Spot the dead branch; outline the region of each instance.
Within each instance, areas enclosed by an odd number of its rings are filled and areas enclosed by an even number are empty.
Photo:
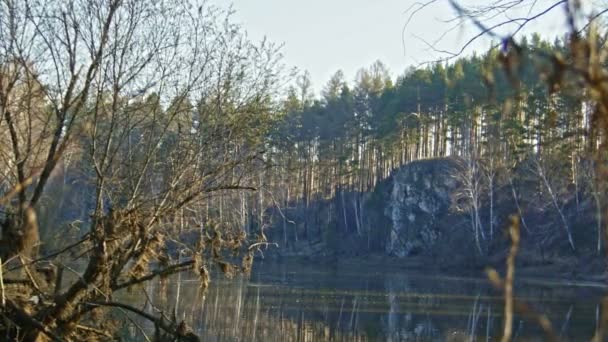
[[[112,302],[108,301],[104,302],[98,301],[93,302],[87,302],[86,304],[90,306],[97,307],[114,307],[123,309],[129,311],[138,315],[150,321],[163,330],[168,333],[172,335],[177,337],[186,339],[188,341],[199,341],[198,337],[190,332],[185,332],[178,328],[175,328],[169,325],[162,319],[160,319],[130,305],[118,302]]]
[[[137,284],[162,276],[166,276],[189,269],[191,269],[194,264],[194,260],[189,260],[152,272],[148,275],[133,279],[113,286],[113,290],[118,290],[130,287]]]
[[[527,304],[513,297],[513,309],[529,321],[535,323],[542,328],[548,341],[557,341],[559,340],[554,331],[550,320],[546,316],[536,312]],[[496,290],[504,291],[505,287],[505,283],[496,270],[487,268],[486,273],[491,283]]]
[[[23,310],[22,310],[20,305],[16,304],[13,300],[7,298],[7,308],[14,314],[10,316],[7,316],[7,313],[0,313],[19,326],[24,327],[26,332],[28,331],[27,327],[32,328],[48,336],[51,340],[60,342],[64,340],[49,330],[44,324],[37,320],[32,317]]]

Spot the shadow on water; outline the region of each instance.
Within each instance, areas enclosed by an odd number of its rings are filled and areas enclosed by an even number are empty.
[[[169,279],[165,288],[159,283],[148,283],[149,302],[133,297],[132,301],[152,312],[162,309],[166,312],[175,312],[177,318],[184,321],[206,341],[316,341],[320,340],[351,341],[385,340],[390,341],[415,340],[424,341],[482,341],[498,339],[502,333],[503,300],[482,277],[467,277],[411,271],[395,271],[351,265],[329,267],[295,262],[257,264],[249,280],[241,278],[225,280],[219,275],[203,297],[198,291],[199,287],[194,277],[183,276]],[[591,339],[597,327],[602,289],[573,284],[563,284],[540,279],[526,279],[516,284],[516,295],[550,318],[561,339],[574,341]],[[516,316],[513,329],[515,340],[542,340],[542,331],[534,325]],[[124,334],[140,341],[143,337],[140,330],[131,326]],[[142,330],[151,333],[154,327],[141,321]]]

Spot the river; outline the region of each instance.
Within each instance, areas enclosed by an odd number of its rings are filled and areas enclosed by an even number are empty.
[[[164,288],[157,282],[148,285],[149,301],[168,311],[174,308],[178,318],[185,320],[204,341],[476,341],[496,340],[502,335],[503,299],[489,284],[482,274],[472,273],[465,276],[405,269],[396,267],[361,265],[356,262],[325,265],[314,262],[273,262],[264,261],[256,263],[250,278],[236,277],[230,280],[216,274],[208,291],[201,295],[198,281],[192,276],[183,275],[169,280]],[[527,278],[517,281],[515,291],[516,297],[528,303],[536,312],[546,314],[552,323],[554,332],[562,339],[575,341],[590,340],[597,328],[601,301],[604,291],[592,284],[559,282],[540,278]],[[535,324],[516,315],[514,322],[514,340],[528,341],[543,340],[543,331]],[[125,330],[125,335],[135,340],[144,340],[141,331],[149,331],[153,328],[143,322],[140,330],[133,327]],[[148,304],[146,310],[155,311]]]

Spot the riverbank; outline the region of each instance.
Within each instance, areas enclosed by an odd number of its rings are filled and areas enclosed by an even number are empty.
[[[444,274],[456,277],[464,277],[474,279],[486,279],[485,271],[489,266],[504,274],[505,268],[504,260],[496,257],[489,263],[480,262],[473,264],[463,265],[458,263],[450,264],[436,262],[424,256],[417,256],[406,258],[397,258],[377,253],[364,254],[366,255],[350,256],[322,255],[318,254],[312,255],[283,255],[271,254],[263,259],[259,258],[255,262],[290,263],[321,265],[337,268],[352,268],[359,267],[365,269],[381,269],[385,272],[393,273],[424,272],[430,274]],[[520,259],[516,261],[516,281],[521,282],[539,284],[557,284],[577,286],[584,286],[608,290],[608,274],[605,270],[603,260],[597,259],[587,262],[573,258],[563,258],[541,263],[535,263]]]
[[[479,176],[476,201],[472,204],[466,178],[468,165],[458,158],[438,158],[412,162],[394,172],[390,178],[378,184],[373,191],[368,193],[338,191],[334,198],[313,200],[307,207],[296,203],[273,217],[278,218],[266,232],[269,239],[279,244],[278,248],[271,249],[266,253],[273,258],[299,257],[322,262],[339,262],[347,260],[369,261],[376,264],[394,264],[398,266],[461,272],[469,270],[482,271],[488,266],[502,271],[511,245],[506,233],[514,214],[518,217],[521,239],[516,265],[519,273],[573,280],[606,280],[606,255],[602,230],[605,223],[598,211],[597,192],[580,184],[574,186],[553,184],[550,192],[543,181],[531,175],[525,161],[514,170],[497,172],[493,184],[487,184],[487,177]]]

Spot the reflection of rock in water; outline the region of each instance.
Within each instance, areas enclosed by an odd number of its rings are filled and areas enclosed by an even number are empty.
[[[385,289],[388,294],[387,298],[389,309],[386,318],[386,334],[387,341],[420,340],[430,340],[438,338],[439,335],[434,327],[429,315],[418,315],[414,310],[418,307],[428,308],[433,306],[437,300],[431,296],[425,296],[415,297],[414,303],[406,302],[406,304],[415,304],[403,306],[400,305],[401,296],[415,293],[415,289],[413,289],[407,276],[402,274],[393,274],[385,277]]]
[[[503,299],[494,292],[484,280],[429,275],[418,273],[401,273],[345,269],[340,271],[320,272],[320,267],[307,271],[292,265],[287,273],[279,269],[265,268],[249,282],[241,279],[226,281],[217,278],[204,297],[198,294],[198,282],[184,278],[181,286],[177,286],[176,279],[169,279],[167,289],[161,290],[156,282],[146,285],[149,301],[157,306],[146,305],[146,310],[156,315],[162,310],[168,317],[177,308],[176,317],[194,328],[204,341],[447,341],[494,340],[501,336]],[[589,340],[595,330],[596,310],[597,297],[591,297],[589,306],[569,288],[550,286],[516,286],[516,295],[530,303],[537,310],[548,314],[554,326],[566,340]],[[517,317],[515,331],[521,340],[538,340],[542,333],[531,324],[520,325]],[[142,328],[150,334],[154,328],[148,321],[140,321]],[[137,340],[143,339],[137,329],[131,329],[128,335]],[[137,298],[132,301],[138,307],[144,307],[145,299]],[[286,273],[294,277],[284,283]]]
[[[401,276],[393,275],[385,279],[385,285],[388,296],[387,296],[389,308],[386,321],[387,321],[387,326],[386,335],[388,341],[400,341],[400,333],[401,325],[399,321],[399,307],[398,298],[396,293],[402,288],[407,288],[407,280]],[[408,322],[411,316],[405,315],[406,322]]]
[[[398,304],[395,295],[393,291],[389,290],[388,301],[389,299],[389,305],[390,309],[389,310],[387,319],[388,323],[388,327],[387,332],[388,341],[392,341],[396,337],[398,341],[398,332],[399,327],[398,318]]]

